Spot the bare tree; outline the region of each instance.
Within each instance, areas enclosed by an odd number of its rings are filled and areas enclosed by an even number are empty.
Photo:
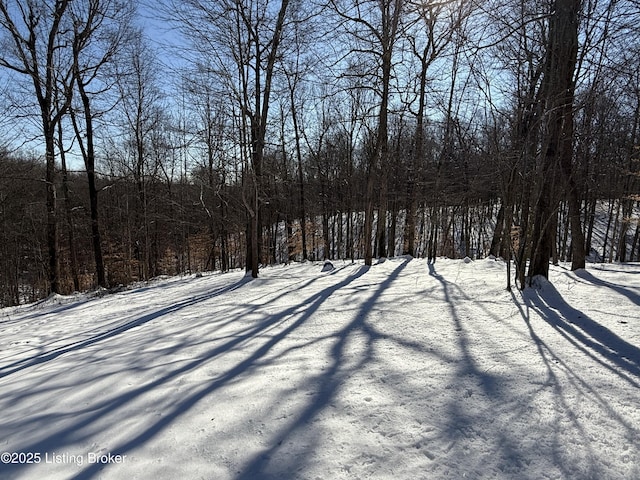
[[[113,83],[102,75],[106,65],[113,60],[124,42],[130,39],[131,21],[133,10],[131,4],[113,0],[93,0],[73,5],[72,10],[74,34],[73,41],[73,64],[76,88],[80,98],[83,125],[81,125],[75,111],[71,110],[73,124],[84,161],[87,176],[89,191],[91,228],[97,283],[101,287],[107,286],[102,250],[98,208],[98,189],[96,185],[96,164],[94,118],[97,114],[92,107],[92,97],[110,89]],[[78,21],[85,18],[85,22]]]
[[[156,76],[156,59],[153,52],[144,42],[144,37],[140,34],[123,50],[121,60],[117,63],[114,75],[119,97],[118,107],[120,126],[127,141],[124,151],[126,157],[121,162],[133,179],[140,208],[135,227],[136,231],[132,237],[134,256],[139,262],[140,269],[139,274],[143,279],[154,275],[155,245],[152,241],[151,199],[150,194],[151,182],[158,174],[160,167],[153,157],[151,145],[154,131],[162,129],[163,114],[161,103],[161,95]]]
[[[23,0],[9,1],[1,0],[0,5],[0,30],[2,46],[0,48],[0,66],[7,68],[25,77],[31,82],[38,107],[45,147],[46,176],[47,241],[50,291],[58,294],[61,290],[58,254],[58,225],[57,215],[55,149],[56,127],[69,108],[72,98],[72,87],[74,70],[70,48],[72,43],[69,12],[70,0],[58,0],[52,3],[44,0]]]
[[[228,157],[229,146],[227,140],[232,136],[231,117],[226,94],[217,87],[217,80],[211,69],[204,64],[200,64],[184,73],[183,86],[187,91],[190,106],[194,114],[191,146],[199,152],[196,156],[197,177],[200,184],[200,203],[209,221],[209,234],[211,238],[211,264],[215,266],[215,248],[218,243],[220,247],[220,266],[223,271],[229,270],[228,251],[228,202],[227,184],[231,167]]]
[[[46,268],[46,236],[41,227],[46,221],[45,210],[41,208],[44,203],[44,187],[42,180],[45,168],[39,161],[14,155],[0,147],[0,307],[15,305],[28,301],[34,301],[47,294],[48,284]]]
[[[294,57],[289,64],[284,65],[284,71],[288,89],[289,97],[290,113],[293,125],[293,131],[295,146],[295,157],[297,166],[298,174],[297,180],[298,184],[298,212],[300,219],[301,238],[302,250],[302,261],[308,260],[307,245],[307,213],[305,201],[305,186],[303,156],[301,142],[301,138],[304,134],[300,120],[300,110],[297,96],[301,89],[300,85],[303,79],[304,71],[308,69],[308,65],[304,65],[304,61],[301,57],[300,48],[293,52]],[[295,36],[295,40],[297,44],[301,43],[301,33],[296,27]]]
[[[240,113],[240,144],[249,150],[244,171],[244,202],[248,216],[247,269],[255,279],[259,274],[261,222],[260,216],[263,164],[273,81],[280,45],[287,22],[288,0],[277,2],[266,0],[224,0],[213,3],[205,3],[193,0],[173,4],[172,10],[176,12],[183,33],[191,40],[198,55],[212,57],[209,62],[216,65],[218,75],[227,88]]]
[[[418,73],[417,98],[417,109],[414,113],[416,120],[411,167],[412,173],[407,182],[407,204],[406,213],[404,254],[415,255],[415,243],[417,196],[418,187],[414,184],[424,155],[425,133],[425,123],[428,80],[428,72],[432,65],[443,53],[452,40],[455,30],[459,28],[464,16],[461,8],[456,12],[458,1],[449,1],[429,3],[420,2],[410,3],[411,15],[414,19],[414,25],[407,33],[407,39],[413,53],[419,65]]]
[[[503,111],[493,107],[493,114],[496,119],[492,136],[496,151],[498,174],[501,179],[501,199],[490,253],[510,259],[513,255],[520,289],[525,287],[526,264],[529,254],[531,196],[533,192],[535,162],[540,142],[540,124],[544,103],[541,98],[541,88],[546,50],[547,17],[538,4],[527,0],[520,0],[509,4],[491,4],[489,23],[495,28],[493,34],[499,38],[492,46],[492,54],[502,67],[504,76],[509,79],[510,90],[513,100]],[[507,280],[510,288],[510,269]],[[499,139],[504,135],[503,146]]]
[[[585,259],[584,250],[584,238],[581,227],[578,199],[572,172],[573,146],[573,122],[575,82],[575,72],[578,49],[578,20],[581,4],[580,0],[556,0],[550,17],[548,42],[543,82],[541,87],[545,102],[545,127],[542,145],[542,154],[538,193],[534,217],[533,238],[534,246],[528,276],[531,278],[538,274],[548,278],[549,263],[553,250],[557,197],[561,185],[556,184],[559,173],[567,184],[574,250],[572,268],[583,268]]]
[[[394,63],[394,49],[399,39],[402,26],[401,22],[405,10],[403,0],[384,0],[380,1],[360,0],[353,2],[345,2],[338,0],[330,0],[334,10],[341,19],[347,34],[352,38],[356,45],[350,53],[357,56],[372,56],[368,61],[373,65],[372,70],[373,88],[379,96],[378,123],[375,139],[375,146],[367,167],[367,180],[364,236],[365,236],[365,265],[371,265],[374,254],[370,240],[373,233],[373,214],[375,201],[374,197],[377,186],[379,200],[376,239],[377,252],[379,256],[387,256],[387,244],[385,236],[387,220],[387,177],[381,170],[387,165],[389,149],[388,128],[389,104],[391,96],[390,90]]]

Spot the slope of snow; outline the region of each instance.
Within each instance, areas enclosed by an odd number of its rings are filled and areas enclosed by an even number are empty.
[[[640,378],[640,265],[597,265],[576,273],[552,266],[551,282],[539,281],[539,289],[510,293],[504,290],[506,265],[493,259],[468,262],[439,259],[433,266],[419,259],[396,258],[371,267],[334,262],[335,270],[322,274],[320,263],[263,269],[260,279],[248,280],[240,273],[170,279],[103,297],[55,297],[36,305],[0,310],[0,451],[14,454],[0,464],[0,479],[345,479],[517,478],[522,479],[640,479],[640,413],[637,408]]]

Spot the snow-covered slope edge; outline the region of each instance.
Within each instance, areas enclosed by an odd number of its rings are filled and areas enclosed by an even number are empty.
[[[397,258],[366,269],[362,264],[337,264],[334,272],[320,273],[321,266],[308,264],[263,269],[259,280],[246,280],[241,273],[175,279],[98,298],[87,298],[0,311],[0,449],[18,462],[38,458],[40,463],[0,463],[0,478],[32,479],[103,478],[313,479],[564,478],[622,479],[639,477],[640,413],[636,411],[640,372],[640,267],[636,265],[599,265],[577,273],[552,266],[551,282],[522,294],[504,291],[505,264],[490,260],[470,262],[444,260],[430,266],[424,260]]]

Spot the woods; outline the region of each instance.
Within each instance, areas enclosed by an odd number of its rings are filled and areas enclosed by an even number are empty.
[[[428,259],[497,256],[513,260],[515,285],[523,289],[534,275],[548,276],[549,262],[571,261],[571,269],[583,268],[586,261],[640,261],[640,30],[640,5],[631,1],[581,2],[577,0],[494,0],[477,4],[460,1],[334,0],[322,3],[285,0],[165,1],[152,11],[131,1],[1,0],[0,5],[0,126],[0,305],[15,305],[57,293],[113,287],[162,275],[243,268],[254,278],[263,265],[320,259],[373,259],[404,254]],[[161,32],[148,26],[149,17],[163,25]]]

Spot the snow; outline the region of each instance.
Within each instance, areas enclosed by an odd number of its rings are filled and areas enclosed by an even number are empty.
[[[565,266],[551,267],[550,282],[537,278],[537,289],[509,292],[504,289],[506,265],[495,259],[470,261],[438,259],[435,264],[402,256],[371,266],[334,261],[335,270],[322,273],[322,264],[309,263],[263,269],[260,278],[251,281],[240,272],[165,279],[133,289],[95,296],[52,297],[38,304],[0,310],[0,451],[12,453],[16,462],[39,459],[39,463],[0,463],[0,479],[381,479],[497,478],[502,479],[640,479],[640,413],[637,408],[640,382],[640,265],[606,264],[571,273]]]

